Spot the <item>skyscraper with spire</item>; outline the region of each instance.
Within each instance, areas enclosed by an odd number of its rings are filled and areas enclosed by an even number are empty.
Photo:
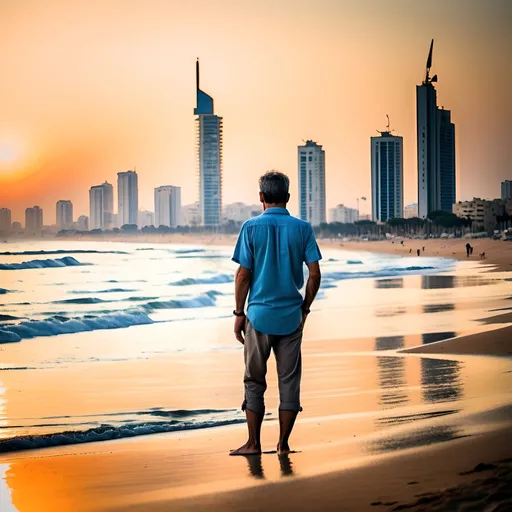
[[[199,59],[196,64],[196,83],[197,103],[194,112],[196,116],[197,148],[197,161],[199,184],[199,207],[202,226],[215,226],[221,223],[222,202],[222,118],[214,114],[214,99],[200,89],[199,74]]]
[[[456,199],[455,137],[455,127],[451,120],[451,112],[437,106],[437,94],[433,83],[437,82],[437,74],[430,78],[430,70],[432,65],[433,41],[432,39],[426,66],[426,74],[423,83],[417,86],[417,150],[418,172],[418,214],[419,218],[425,218],[433,211],[440,210],[451,212]]]

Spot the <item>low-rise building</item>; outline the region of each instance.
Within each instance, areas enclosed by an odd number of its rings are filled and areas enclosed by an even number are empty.
[[[328,221],[331,223],[337,222],[340,223],[353,223],[358,221],[360,216],[357,209],[347,207],[342,204],[340,204],[335,207],[329,209]]]
[[[239,222],[243,222],[262,213],[262,205],[251,205],[240,202],[236,202],[234,203],[228,204],[223,207],[223,222],[232,221]]]
[[[80,231],[88,231],[89,229],[89,217],[84,215],[82,215],[78,217],[77,222],[77,229]]]
[[[142,228],[148,226],[154,226],[155,222],[155,216],[153,212],[144,210],[143,211],[139,211],[138,218],[138,224],[139,228]]]
[[[412,203],[410,204],[405,206],[404,209],[404,217],[405,219],[416,218],[418,217],[418,204],[416,203]]]
[[[201,226],[201,217],[199,203],[197,202],[191,204],[182,206],[181,211],[181,221],[183,226]]]
[[[497,218],[504,215],[506,211],[507,201],[499,199],[491,200],[487,200],[479,198],[475,198],[470,201],[462,201],[454,204],[452,208],[452,212],[459,217],[464,218],[468,218],[472,220],[474,224],[482,226],[484,230],[490,231],[496,228]]]

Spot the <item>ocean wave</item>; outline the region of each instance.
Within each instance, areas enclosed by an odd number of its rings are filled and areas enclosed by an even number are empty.
[[[113,293],[134,292],[138,290],[134,289],[114,288],[113,288],[109,289],[101,290],[75,290],[67,292],[70,294],[94,294]]]
[[[37,260],[33,260],[20,263],[12,263],[0,264],[0,270],[18,270],[31,269],[54,268],[59,268],[73,266],[78,266],[89,265],[87,264],[81,263],[73,257],[66,257],[62,258],[55,259]]]
[[[384,268],[372,271],[352,272],[333,272],[327,273],[322,277],[322,281],[328,282],[346,280],[346,279],[369,278],[391,277],[413,273],[421,273],[425,271],[440,270],[432,266],[408,266],[410,267]]]
[[[85,298],[68,299],[53,301],[52,304],[92,304],[112,302],[112,301],[105,300],[95,297],[83,297]]]
[[[150,312],[161,309],[185,309],[192,308],[213,307],[216,303],[216,297],[222,293],[213,290],[211,290],[198,296],[187,299],[173,299],[165,301],[153,301],[141,306],[145,311]]]
[[[232,283],[235,275],[229,274],[219,274],[209,277],[186,278],[173,282],[169,283],[169,285],[174,286],[185,286],[201,284],[219,284]]]
[[[104,424],[85,430],[69,430],[57,433],[19,436],[0,440],[0,453],[9,453],[28,450],[120,439],[144,435],[210,428],[236,424],[246,422],[238,412],[234,411],[216,411],[205,414],[200,411],[149,411],[142,413],[169,418],[168,421],[131,422],[126,424],[118,425]]]
[[[203,253],[207,251],[204,249],[169,249],[168,252],[175,254],[192,254]]]
[[[230,257],[225,255],[219,254],[206,254],[202,255],[190,254],[181,254],[177,256],[176,255],[176,259],[193,259],[191,258],[198,259],[200,258],[205,259],[225,259],[229,261]]]
[[[120,280],[110,279],[112,280],[103,281],[106,283],[145,283],[148,281],[146,280]]]
[[[5,314],[0,314],[0,322],[7,321],[11,321],[20,319],[21,318],[16,316]]]
[[[359,260],[347,260],[347,262],[346,263],[350,265],[357,264],[363,264],[363,262]]]
[[[55,316],[45,320],[32,320],[13,325],[5,325],[0,331],[0,343],[17,342],[26,339],[44,336],[44,337],[64,334],[68,334],[98,330],[125,328],[138,325],[151,324],[155,322],[144,312],[134,311],[132,312],[120,312],[98,316],[87,315],[83,317],[69,319],[65,317],[59,318]]]
[[[128,252],[120,251],[110,251],[88,250],[56,250],[52,251],[41,250],[37,251],[33,251],[11,252],[0,252],[0,256],[14,256],[31,255],[29,256],[38,255],[46,255],[69,254],[129,254]]]

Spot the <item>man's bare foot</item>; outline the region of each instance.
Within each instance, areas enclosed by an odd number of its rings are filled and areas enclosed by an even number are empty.
[[[291,451],[289,445],[284,443],[278,443],[277,448],[277,454],[280,455],[286,455],[290,453],[291,453]]]
[[[261,446],[253,443],[247,442],[247,443],[235,450],[230,451],[230,455],[233,456],[240,456],[257,455],[261,455]]]

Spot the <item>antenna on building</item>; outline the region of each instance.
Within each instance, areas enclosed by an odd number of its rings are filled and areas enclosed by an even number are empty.
[[[438,79],[437,75],[434,75],[431,79],[430,76],[430,70],[432,66],[432,62],[433,50],[434,39],[432,39],[429,52],[427,61],[426,66],[425,84],[433,83],[438,81]]]
[[[379,134],[390,134],[395,130],[390,129],[390,119],[388,114],[386,114],[387,122],[386,128],[384,131],[376,130]]]

